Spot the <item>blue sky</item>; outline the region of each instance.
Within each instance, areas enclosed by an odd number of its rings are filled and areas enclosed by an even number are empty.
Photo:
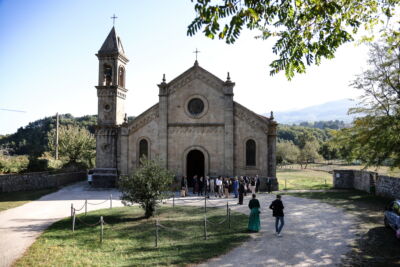
[[[137,115],[158,101],[158,90],[157,85],[165,72],[168,82],[193,65],[195,56],[193,52],[197,47],[200,51],[198,60],[201,66],[224,80],[229,70],[232,79],[236,84],[234,91],[236,101],[259,113],[300,108],[343,98],[354,98],[360,93],[349,86],[351,80],[365,68],[367,49],[349,44],[339,49],[334,60],[324,60],[321,66],[309,68],[307,74],[298,76],[290,82],[282,74],[270,77],[268,65],[275,57],[271,51],[272,42],[253,39],[256,33],[247,31],[243,32],[240,40],[232,46],[218,40],[209,40],[200,34],[194,37],[186,36],[186,28],[194,16],[193,5],[190,0],[168,1],[163,0],[133,1],[73,0],[67,1],[33,0],[0,0],[0,109],[11,109],[27,111],[25,113],[9,112],[0,110],[0,134],[12,133],[29,122],[57,113],[70,113],[75,116],[97,113],[97,102],[95,86],[97,82],[98,62],[95,56],[112,27],[111,17],[114,13],[119,17],[116,21],[116,29],[121,38],[127,55],[130,60],[127,69],[126,85],[129,90],[126,107],[127,115]]]

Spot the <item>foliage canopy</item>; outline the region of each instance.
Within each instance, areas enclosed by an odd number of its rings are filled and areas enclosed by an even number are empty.
[[[272,61],[270,74],[273,75],[283,70],[289,80],[297,73],[304,73],[307,65],[320,64],[322,58],[333,58],[336,49],[345,43],[352,41],[355,35],[362,26],[368,31],[379,23],[384,24],[383,18],[389,18],[395,15],[400,0],[337,0],[333,1],[325,0],[227,0],[220,1],[201,0],[192,0],[196,16],[188,27],[187,34],[193,36],[204,27],[203,33],[212,40],[216,36],[230,44],[234,43],[239,37],[244,27],[261,32],[258,37],[264,40],[271,38],[275,41],[272,50],[279,57]]]
[[[385,163],[394,167],[400,167],[400,55],[400,42],[395,41],[390,43],[376,43],[371,45],[370,60],[369,58],[370,69],[359,75],[353,83],[355,87],[363,91],[359,106],[350,110],[351,114],[352,113],[361,115],[354,122],[354,126],[350,128],[344,129],[338,132],[335,138],[337,145],[347,152],[346,157],[349,159],[360,159],[368,166],[374,165],[378,166]]]

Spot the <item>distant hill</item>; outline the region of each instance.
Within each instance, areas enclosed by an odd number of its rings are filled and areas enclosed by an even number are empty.
[[[351,123],[354,117],[353,115],[347,115],[348,109],[355,106],[357,103],[349,99],[343,99],[339,100],[333,101],[318,105],[308,107],[296,110],[284,111],[278,111],[273,113],[277,122],[281,124],[298,124],[302,122],[327,121],[332,121],[336,120],[343,121],[346,123]],[[269,113],[264,115],[269,116]]]

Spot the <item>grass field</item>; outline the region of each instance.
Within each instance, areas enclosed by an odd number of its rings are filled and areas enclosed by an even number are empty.
[[[33,200],[39,199],[41,197],[47,194],[49,194],[58,190],[59,189],[42,189],[44,190],[29,191],[23,192],[19,192],[1,193],[0,196],[0,211],[1,211],[20,206]]]
[[[247,216],[239,213],[232,213],[232,229],[225,223],[208,227],[208,240],[204,240],[203,236],[204,230],[204,209],[196,207],[161,207],[158,211],[159,222],[163,225],[177,230],[159,228],[159,247],[155,248],[155,223],[154,218],[148,220],[142,217],[144,213],[142,209],[135,207],[122,207],[124,208],[106,209],[92,212],[85,216],[79,214],[79,218],[87,223],[94,223],[98,221],[101,214],[107,224],[104,229],[104,243],[99,242],[100,226],[92,227],[86,226],[77,221],[75,233],[71,232],[71,220],[68,218],[55,223],[38,238],[21,259],[16,262],[14,266],[183,266],[204,261],[208,259],[225,253],[246,240],[249,236],[246,230],[248,220]],[[222,209],[210,208],[207,213],[209,221],[216,222],[223,220],[226,216],[226,211]]]
[[[343,266],[400,266],[400,241],[396,239],[393,230],[384,227],[383,222],[383,215],[384,207],[389,203],[390,199],[375,196],[361,191],[352,190],[341,192],[316,192],[294,193],[287,193],[294,196],[316,199],[344,209],[345,211],[355,215],[357,219],[358,229],[357,238],[352,247],[351,252],[347,254],[343,262]]]
[[[279,189],[281,190],[304,189],[328,189],[332,187],[332,175],[326,172],[307,169],[277,169],[277,176],[279,183]]]
[[[329,162],[314,163],[308,164],[307,169],[311,170],[320,171],[331,172],[334,170],[364,170],[364,166],[362,165],[351,165],[347,164],[342,161],[334,161],[327,163]],[[365,169],[367,171],[377,172],[378,173],[382,175],[386,175],[396,177],[400,177],[400,169],[398,168],[391,169],[391,168],[386,166],[376,167],[372,166]],[[284,169],[301,169],[301,165],[297,164],[289,164],[291,165],[285,165],[281,167]]]

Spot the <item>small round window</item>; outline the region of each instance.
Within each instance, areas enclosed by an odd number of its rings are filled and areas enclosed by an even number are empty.
[[[106,111],[110,111],[111,110],[111,106],[109,104],[105,104],[104,107],[105,112]]]
[[[194,98],[190,100],[188,104],[188,109],[190,113],[190,114],[194,115],[198,115],[202,113],[204,109],[204,103],[201,99],[197,98]]]

